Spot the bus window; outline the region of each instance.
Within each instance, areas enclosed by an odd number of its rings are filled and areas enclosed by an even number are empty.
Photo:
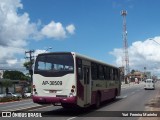
[[[116,80],[116,71],[117,70],[113,69],[113,80]]]
[[[49,77],[62,76],[70,73],[74,73],[74,65],[73,56],[70,54],[50,54],[42,55],[44,54],[40,55],[39,55],[36,60],[35,65],[34,73],[36,74],[40,74],[44,76]]]
[[[107,69],[105,65],[104,68],[104,79],[107,80]]]
[[[111,68],[109,68],[110,76],[110,80],[113,80],[113,69]]]
[[[106,77],[107,78],[105,79],[110,80],[110,71],[109,67],[106,67],[106,73],[105,71]]]
[[[82,64],[82,60],[78,58],[76,59],[77,63],[76,61],[77,65],[77,75],[78,73],[77,78],[78,80],[82,80],[83,79],[83,75]]]
[[[115,69],[115,80],[118,80],[119,78],[119,76],[118,69]]]
[[[97,64],[93,63],[91,63],[91,72],[92,80],[97,80],[98,76],[98,71]]]
[[[51,68],[51,63],[49,63],[39,62],[38,64],[39,68],[37,69],[44,70],[50,70]]]
[[[99,65],[99,72],[98,70],[99,74],[99,78],[100,80],[104,80],[104,69],[102,65]]]

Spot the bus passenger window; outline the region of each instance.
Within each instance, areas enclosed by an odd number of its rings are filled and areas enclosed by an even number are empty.
[[[106,79],[109,80],[110,80],[110,71],[109,67],[105,67],[106,70],[105,71]]]
[[[97,64],[95,63],[91,63],[91,74],[92,80],[97,80],[98,78],[98,71]]]
[[[102,65],[99,65],[99,78],[100,80],[104,80],[104,69]]]
[[[110,68],[110,80],[113,80],[113,70],[114,69]]]
[[[77,63],[76,61],[77,65],[77,78],[78,80],[82,80],[83,79],[83,75],[82,64],[82,60],[78,58],[77,59]]]

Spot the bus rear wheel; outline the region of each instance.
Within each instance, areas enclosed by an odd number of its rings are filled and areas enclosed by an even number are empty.
[[[68,108],[67,109],[72,107],[68,104],[64,103],[62,103],[62,107],[64,108]]]
[[[62,107],[67,109],[71,108],[75,108],[79,107],[74,104],[64,103],[60,104],[62,105]]]
[[[116,88],[114,95],[112,99],[113,101],[116,100],[117,93],[118,93]]]

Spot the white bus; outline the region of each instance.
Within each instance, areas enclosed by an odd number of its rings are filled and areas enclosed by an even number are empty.
[[[118,96],[120,95],[121,87],[120,76],[120,72],[119,68],[88,57],[83,55],[78,54],[74,52],[54,52],[50,53],[43,53],[38,55],[36,59],[35,64],[33,78],[33,97],[32,95],[33,102],[41,104],[46,104],[50,103],[56,106],[56,105],[60,105],[65,108],[68,107],[78,106],[81,107],[87,107],[91,105],[96,105],[94,106],[99,107],[101,102],[110,99],[115,99],[117,95]]]

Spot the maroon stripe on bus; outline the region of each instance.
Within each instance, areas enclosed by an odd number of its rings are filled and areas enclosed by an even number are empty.
[[[84,100],[84,87],[81,83],[80,80],[77,80],[77,97],[78,97],[83,100]]]

